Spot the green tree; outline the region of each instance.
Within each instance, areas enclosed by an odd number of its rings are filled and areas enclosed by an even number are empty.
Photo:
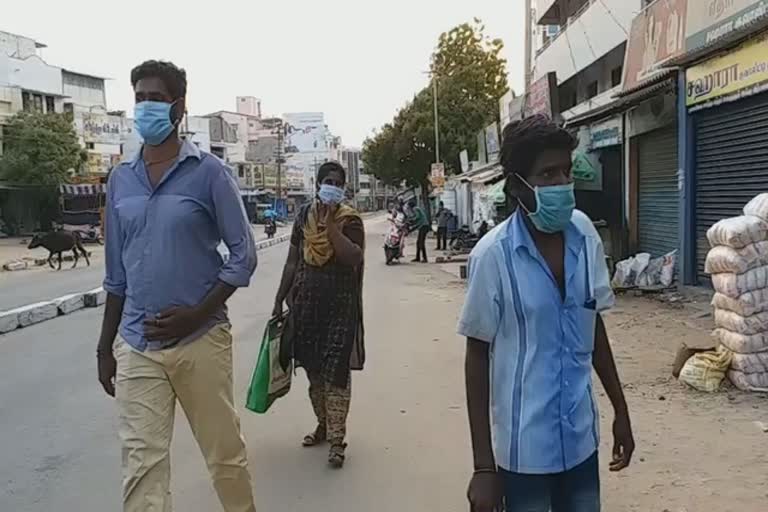
[[[79,145],[71,116],[66,114],[24,113],[15,115],[3,129],[3,141],[4,151],[0,159],[0,180],[26,185],[37,186],[28,192],[34,205],[40,227],[45,230],[49,229],[58,212],[58,186],[67,181],[71,171],[80,169],[88,155]],[[19,219],[10,218],[13,212],[3,211],[3,219],[8,230],[13,231]]]
[[[478,19],[470,23],[464,23],[441,35],[431,59],[431,74],[437,85],[441,161],[445,162],[447,173],[460,172],[459,152],[464,149],[476,154],[476,133],[498,118],[498,100],[508,89],[505,59],[501,55],[503,44],[500,39],[491,39],[485,35],[485,27]],[[394,119],[363,144],[363,157],[367,169],[387,183],[397,183],[404,181],[411,186],[421,186],[425,193],[429,186],[429,166],[435,160],[434,135],[433,88],[431,82],[421,90],[397,114]]]
[[[29,113],[23,112],[13,117],[3,129],[4,152],[0,160],[0,179],[27,185],[56,186],[67,181],[71,171],[79,169],[83,162],[83,151],[78,142],[71,116],[66,114],[57,114]]]

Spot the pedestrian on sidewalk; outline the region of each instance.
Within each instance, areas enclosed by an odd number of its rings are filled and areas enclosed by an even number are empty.
[[[438,211],[436,215],[437,221],[437,243],[436,250],[447,250],[448,236],[448,225],[452,212],[445,207],[444,203],[440,200]]]
[[[601,314],[614,304],[601,238],[588,217],[575,209],[571,154],[577,143],[572,135],[542,115],[509,124],[504,130],[501,157],[508,197],[519,206],[513,215],[482,238],[470,256],[468,292],[457,330],[467,338],[466,385],[475,470],[467,493],[474,512],[500,511],[503,499],[506,512],[600,512],[598,415],[591,379],[592,368],[597,372],[614,409],[611,472],[627,468],[635,448],[629,414]]]
[[[105,248],[107,300],[97,352],[99,380],[107,393],[115,397],[119,413],[119,433],[122,443],[123,485],[123,508],[124,512],[170,511],[170,448],[177,400],[183,409],[202,452],[224,511],[229,512],[255,512],[251,481],[247,466],[246,449],[233,399],[232,336],[225,303],[238,287],[247,287],[257,264],[254,240],[234,178],[220,160],[178,137],[178,129],[186,110],[187,73],[169,62],[148,61],[132,69],[131,80],[135,94],[135,127],[144,144],[137,155],[114,169],[108,181]],[[224,264],[216,248],[223,239],[231,256]]]
[[[415,200],[410,200],[409,205],[410,215],[409,222],[412,231],[417,231],[417,254],[413,262],[420,262],[427,263],[428,261],[426,247],[426,238],[431,229],[425,212],[422,207],[418,206]]]
[[[320,166],[317,175],[317,196],[311,203],[301,208],[294,223],[290,249],[275,302],[274,315],[281,315],[286,301],[290,310],[289,328],[294,346],[295,365],[305,368],[309,382],[309,397],[318,422],[316,428],[303,438],[303,446],[308,447],[330,443],[328,462],[333,468],[342,468],[346,454],[346,424],[351,398],[351,370],[363,370],[365,356],[363,335],[362,294],[364,246],[365,236],[363,223],[357,211],[343,203],[347,172],[338,162],[327,162]]]

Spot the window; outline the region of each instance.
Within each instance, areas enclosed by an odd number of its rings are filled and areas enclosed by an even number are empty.
[[[26,92],[22,92],[22,105],[23,111],[28,112],[32,111],[32,106],[31,97],[30,93]]]
[[[95,148],[95,144],[92,142],[87,142],[86,145],[86,149],[89,150],[94,150]]]
[[[46,111],[47,113],[51,113],[55,112],[55,102],[53,97],[51,96],[45,96]]]
[[[37,95],[33,95],[33,110],[37,112],[43,112],[43,96],[41,95],[35,94]]]
[[[73,103],[64,103],[63,108],[64,112],[69,114],[73,114],[74,112],[74,107]]]
[[[238,165],[238,177],[240,178],[244,178],[245,176],[245,170],[243,165]]]
[[[593,81],[587,85],[586,93],[587,99],[590,99],[598,95],[598,83],[597,81]]]
[[[612,87],[616,87],[622,83],[623,68],[622,66],[618,66],[611,71],[611,79]]]

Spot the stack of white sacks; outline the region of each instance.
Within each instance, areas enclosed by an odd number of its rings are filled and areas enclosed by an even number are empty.
[[[734,352],[728,377],[737,388],[749,391],[768,391],[768,194],[760,194],[744,207],[744,215],[720,221],[709,229],[707,236],[712,248],[707,255],[705,271],[711,275],[715,293],[713,301],[716,328],[713,334],[723,347]]]

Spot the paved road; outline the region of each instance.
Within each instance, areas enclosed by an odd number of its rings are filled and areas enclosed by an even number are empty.
[[[0,272],[0,311],[7,310],[33,303],[48,300],[71,293],[88,291],[101,285],[104,275],[104,266],[103,253],[100,249],[95,251],[91,259],[91,267],[87,266],[82,258],[76,268],[71,268],[72,262],[64,262],[61,271],[52,271],[48,266],[30,269],[25,271],[9,272]],[[267,239],[263,233],[263,226],[254,226],[256,241]],[[289,228],[280,228],[279,234],[289,233]]]
[[[303,375],[296,378],[294,390],[263,417],[242,411],[259,511],[339,511],[466,511],[463,497],[469,460],[462,391],[462,345],[453,333],[461,292],[448,275],[426,266],[384,267],[380,248],[383,223],[369,223],[365,300],[368,361],[366,371],[354,376],[348,465],[339,473],[326,468],[324,449],[308,450],[298,447],[302,436],[314,427]],[[2,435],[0,474],[0,512],[99,512],[119,509],[119,451],[115,427],[115,409],[96,383],[94,350],[101,310],[89,310],[0,336],[0,431]],[[235,358],[236,396],[241,405],[258,349],[260,333],[268,317],[287,247],[283,245],[262,251],[257,275],[251,288],[237,292],[231,304],[236,340]],[[202,460],[184,418],[179,415],[173,446],[173,488],[176,510],[188,512],[220,511]]]

